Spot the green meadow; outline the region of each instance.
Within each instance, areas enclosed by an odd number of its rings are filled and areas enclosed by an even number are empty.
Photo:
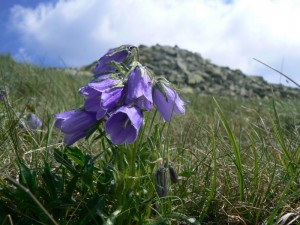
[[[78,89],[91,80],[91,76],[66,74],[61,70],[16,63],[7,55],[1,55],[0,60],[0,92],[6,96],[0,101],[0,225],[33,224],[58,224],[62,225],[93,224],[268,224],[297,224],[297,219],[300,215],[300,176],[300,108],[299,99],[281,99],[275,96],[267,99],[179,94],[187,103],[185,116],[175,115],[171,122],[165,123],[156,111],[144,113],[145,121],[135,144],[113,145],[103,131],[103,127],[89,137],[83,139],[68,147],[63,144],[63,134],[54,126],[56,113],[67,111],[82,106],[84,98],[78,94]],[[31,112],[44,122],[41,128],[34,130],[22,125]],[[157,183],[162,175],[167,177],[167,196],[160,196],[157,192]],[[177,173],[178,179],[171,179],[174,174],[169,171],[170,166],[172,171]],[[166,171],[161,174],[162,166]]]

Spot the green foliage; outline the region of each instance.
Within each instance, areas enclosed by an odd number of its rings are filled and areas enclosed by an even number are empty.
[[[82,101],[76,90],[88,81],[90,77],[69,75],[57,69],[44,69],[24,64],[17,64],[8,56],[0,56],[0,91],[5,90],[6,96],[0,104],[0,224],[199,224],[274,224],[285,214],[293,211],[299,207],[300,137],[299,139],[300,107],[298,99],[249,99],[233,98],[187,95],[183,99],[189,100],[186,117],[176,117],[172,123],[163,123],[157,113],[145,113],[145,123],[135,144],[121,146],[113,145],[100,130],[87,139],[78,142],[72,147],[65,147],[62,143],[62,135],[54,126],[54,114],[81,105]],[[168,173],[168,195],[160,197],[156,191],[155,175],[158,168],[169,168],[170,165],[178,175],[178,182],[172,182]],[[44,125],[41,129],[34,131],[20,125],[26,113],[34,113],[42,119]]]

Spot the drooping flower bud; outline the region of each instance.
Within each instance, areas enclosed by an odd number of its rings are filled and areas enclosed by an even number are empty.
[[[30,128],[34,130],[38,129],[38,128],[42,127],[42,121],[34,114],[29,114],[27,117],[27,123]]]
[[[167,169],[165,167],[161,166],[161,167],[157,169],[155,176],[156,180],[156,190],[159,197],[163,197],[167,196],[168,192],[168,178]]]
[[[95,113],[93,112],[87,112],[83,110],[79,109],[77,110],[72,110],[65,112],[59,113],[55,115],[56,119],[55,126],[59,129],[64,133],[64,141],[67,145],[71,145],[78,140],[89,135],[95,131],[96,130],[96,126],[95,126],[97,122]]]
[[[179,178],[174,168],[170,166],[169,167],[169,171],[170,177],[172,182],[177,183],[179,180]]]
[[[174,113],[181,115],[185,113],[185,104],[187,103],[182,100],[181,99],[176,91],[170,87],[162,83],[157,83],[153,89],[153,100],[158,110],[162,116],[165,121],[170,121]]]
[[[125,103],[128,104],[132,104],[146,110],[151,110],[153,105],[152,92],[152,81],[145,67],[144,68],[141,64],[137,64],[133,70],[131,72],[129,78],[127,82],[126,91],[126,96]]]

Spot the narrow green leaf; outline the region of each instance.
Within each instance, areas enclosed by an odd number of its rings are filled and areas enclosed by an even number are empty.
[[[18,165],[19,165],[20,173],[20,183],[26,187],[32,192],[35,193],[36,189],[36,176],[35,172],[30,170],[23,162],[19,162]]]
[[[238,176],[239,188],[240,200],[243,200],[244,198],[244,189],[245,187],[243,173],[243,165],[241,159],[240,150],[233,133],[226,119],[226,118],[221,109],[215,98],[213,98],[215,103],[217,107],[217,110],[219,117],[220,118],[228,136],[233,149],[234,156],[235,158],[234,162],[236,166]]]
[[[46,188],[50,195],[52,200],[53,200],[57,199],[58,195],[55,183],[55,179],[53,174],[51,172],[49,164],[46,162],[44,162],[44,170],[42,176],[45,183]]]
[[[57,162],[60,163],[68,169],[71,173],[75,175],[76,174],[78,174],[78,172],[72,164],[71,160],[69,159],[67,155],[58,149],[54,149],[54,157]]]
[[[195,173],[191,171],[183,171],[177,175],[179,175],[179,176],[188,178],[194,175]]]
[[[82,166],[84,166],[85,162],[85,155],[79,148],[75,147],[69,147],[71,146],[67,147],[67,154],[69,158],[70,158],[79,165]]]
[[[210,204],[213,199],[215,195],[217,182],[217,160],[216,151],[215,140],[215,136],[214,132],[212,132],[211,143],[212,147],[213,159],[213,163],[214,167],[213,176],[211,184],[211,186],[209,194],[205,202],[205,204],[201,213],[199,220],[200,224],[203,221],[206,215],[209,208]]]

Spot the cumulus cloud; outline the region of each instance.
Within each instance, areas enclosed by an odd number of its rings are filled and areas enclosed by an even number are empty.
[[[253,58],[257,58],[279,69],[282,67],[284,73],[291,74],[296,81],[300,82],[296,75],[299,70],[298,62],[300,58],[300,31],[297,24],[300,19],[300,3],[296,0],[242,0],[236,1],[212,0],[188,0],[184,1],[174,0],[161,1],[157,0],[113,0],[109,1],[101,0],[59,0],[54,3],[41,3],[35,8],[27,8],[16,5],[11,10],[11,24],[19,33],[25,48],[36,54],[46,55],[63,59],[68,65],[75,66],[85,65],[93,61],[106,52],[107,49],[122,44],[140,44],[153,45],[158,43],[165,45],[177,45],[182,48],[201,53],[204,58],[209,58],[216,64],[233,68],[238,68],[250,75],[263,75],[268,81],[279,82],[279,76],[265,67],[254,61]]]

